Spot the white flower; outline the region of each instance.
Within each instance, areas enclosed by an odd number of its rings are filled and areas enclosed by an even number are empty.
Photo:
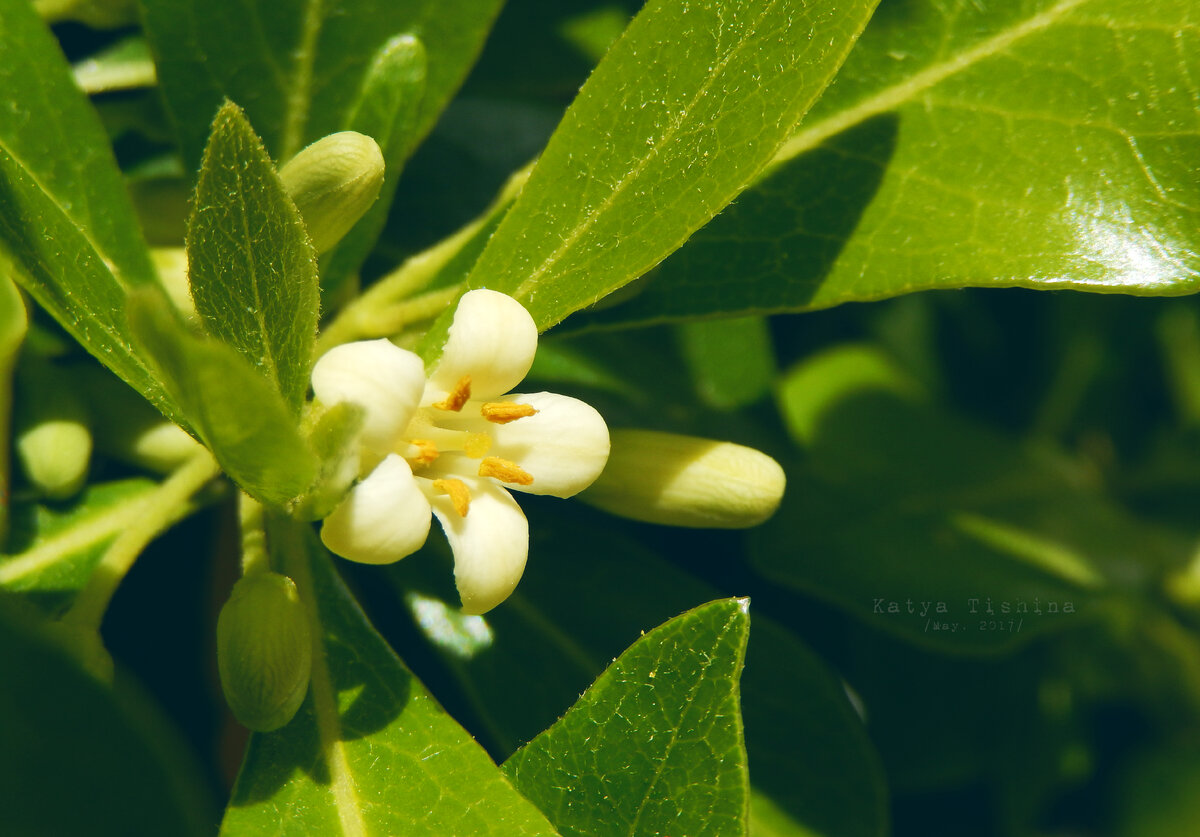
[[[427,536],[432,512],[442,525],[454,553],[456,582],[465,613],[482,614],[506,599],[522,576],[528,550],[528,522],[507,489],[569,498],[591,484],[603,469],[609,453],[609,434],[603,418],[592,407],[575,399],[551,393],[508,394],[527,374],[536,351],[537,329],[528,312],[516,300],[495,291],[473,290],[460,299],[441,358],[427,379],[421,358],[382,339],[337,346],[318,360],[311,375],[316,399],[327,405],[350,401],[366,409],[361,442],[361,480],[325,521],[320,536],[331,552],[364,563],[391,563],[421,548]]]

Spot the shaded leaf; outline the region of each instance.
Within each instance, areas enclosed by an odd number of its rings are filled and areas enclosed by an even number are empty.
[[[281,506],[304,492],[317,475],[317,461],[299,434],[295,421],[279,393],[233,347],[189,334],[163,300],[139,295],[131,298],[130,317],[132,328],[148,355],[153,358],[176,401],[181,404],[191,426],[213,454],[224,471],[248,493],[270,506]]]
[[[505,761],[504,770],[565,835],[587,835],[595,833],[721,835],[745,833],[749,789],[737,686],[749,631],[748,600],[725,600],[698,607],[651,631],[617,659],[560,721]]]
[[[1199,267],[1200,188],[1193,174],[1200,156],[1196,102],[1200,69],[1195,7],[1189,0],[1129,4],[1119,0],[1040,0],[1019,3],[956,1],[937,4],[884,3],[835,81],[777,157],[769,174],[662,266],[639,299],[595,319],[623,323],[713,314],[818,309],[848,301],[878,299],[930,288],[1010,286],[1164,295],[1195,292]]]
[[[902,395],[910,385],[890,383],[878,364],[854,372],[843,360],[848,349],[838,349],[804,362],[785,377],[781,394],[785,417],[805,451],[805,459],[791,464],[785,500],[777,516],[752,535],[752,561],[764,574],[784,585],[824,596],[882,628],[897,631],[912,640],[958,650],[993,650],[1011,646],[1046,631],[1075,627],[1104,616],[1108,600],[1144,591],[1157,574],[1186,560],[1188,547],[1173,536],[1134,519],[1086,485],[1062,460],[1023,447],[979,426]]]
[[[642,10],[592,74],[549,143],[525,189],[471,273],[470,285],[504,291],[522,301],[542,330],[648,271],[731,201],[768,162],[836,72],[874,7],[872,0],[844,3],[783,0],[768,3],[711,1],[698,3],[651,2]]]
[[[82,345],[170,417],[177,418],[179,412],[134,347],[125,320],[126,294],[131,287],[156,286],[155,274],[105,134],[93,110],[77,87],[54,39],[25,0],[0,0],[0,83],[9,105],[0,110],[0,243],[15,267],[14,278]]]
[[[187,257],[192,300],[209,333],[240,351],[264,377],[273,383],[293,412],[298,412],[307,388],[319,308],[319,290],[314,254],[298,210],[287,195],[273,164],[238,106],[227,102],[216,118],[197,185],[187,237]]]
[[[164,834],[199,836],[212,832],[208,809],[199,796],[197,776],[181,763],[183,758],[149,707],[121,699],[82,670],[58,648],[48,643],[35,628],[36,620],[17,617],[8,607],[0,608],[0,671],[21,673],[0,680],[0,807],[4,812],[4,831],[14,835],[62,835],[89,834],[101,837],[154,837]]]
[[[253,735],[222,826],[223,835],[364,833],[419,835],[551,835],[555,833],[534,806],[515,791],[481,748],[438,705],[376,633],[341,582],[314,534],[283,521],[268,530],[280,568],[295,580],[305,604],[315,644],[311,685],[308,697],[291,723],[277,732]]]

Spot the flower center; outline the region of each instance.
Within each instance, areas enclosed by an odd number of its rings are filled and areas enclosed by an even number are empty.
[[[493,444],[492,426],[505,424],[535,415],[538,411],[532,405],[512,402],[484,402],[471,399],[471,376],[463,375],[444,399],[419,409],[395,446],[395,450],[408,461],[423,491],[429,496],[448,496],[457,514],[466,517],[471,499],[469,486],[461,477],[483,477],[514,485],[526,486],[533,483],[534,477],[513,461],[489,454]]]

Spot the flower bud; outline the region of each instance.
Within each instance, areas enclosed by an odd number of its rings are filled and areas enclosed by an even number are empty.
[[[223,691],[234,716],[250,730],[268,732],[286,725],[296,713],[307,692],[311,670],[312,650],[307,619],[296,586],[290,578],[273,572],[261,572],[244,577],[237,583],[219,615],[217,629],[218,668]]]
[[[654,431],[636,430],[612,430],[609,461],[600,477],[579,498],[608,512],[644,522],[695,528],[744,528],[760,524],[772,515],[782,499],[786,475],[774,459],[755,449],[732,443]]]
[[[303,149],[280,169],[280,176],[287,191],[301,213],[314,247],[319,254],[331,249],[367,211],[377,198],[384,180],[385,164],[380,148],[371,137],[351,131],[345,131],[329,135]]]
[[[81,488],[87,476],[92,449],[92,438],[84,407],[65,374],[48,363],[30,358],[18,368],[15,413],[15,449],[17,457],[27,477],[43,496],[57,500],[72,496]]]

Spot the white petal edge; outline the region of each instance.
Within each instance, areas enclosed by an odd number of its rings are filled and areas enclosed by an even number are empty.
[[[493,443],[490,454],[513,461],[533,477],[533,483],[526,486],[511,485],[511,489],[533,494],[570,497],[587,488],[602,472],[607,461],[610,448],[609,432],[602,416],[591,406],[577,399],[553,393],[514,394],[500,400],[532,405],[538,414],[493,427]]]
[[[321,539],[329,550],[345,559],[368,564],[385,564],[394,562],[418,550],[426,540],[431,522],[430,504],[421,491],[407,461],[396,454],[388,456],[362,481],[351,490],[344,501],[325,519],[321,532]]]
[[[380,454],[387,452],[397,435],[404,430],[419,404],[425,385],[424,364],[418,356],[394,345],[385,339],[348,343],[335,347],[317,360],[312,373],[313,390],[318,400],[327,405],[348,402],[360,405],[366,412],[363,433],[363,444]]]
[[[449,392],[464,375],[470,375],[472,398],[477,399],[493,399],[508,392],[522,381],[532,365],[537,345],[537,330],[533,319],[521,304],[511,297],[495,291],[481,289],[469,291],[459,301],[441,358],[430,377],[431,393],[425,400],[437,400]]]
[[[502,488],[486,480],[470,479],[465,481],[472,497],[466,517],[458,515],[447,497],[435,497],[432,504],[433,512],[441,523],[454,555],[455,578],[464,613],[471,615],[483,614],[500,604],[513,592],[523,573],[528,553],[528,526],[526,518],[514,499]]]

